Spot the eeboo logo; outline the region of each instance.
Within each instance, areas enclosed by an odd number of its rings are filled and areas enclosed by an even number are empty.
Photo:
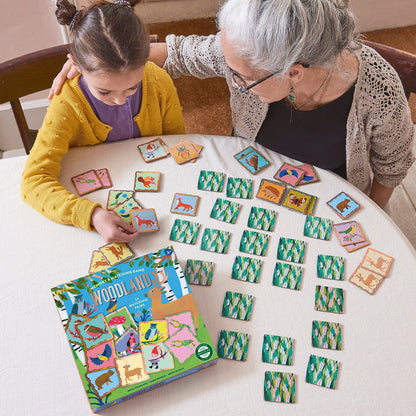
[[[211,346],[209,344],[203,343],[204,344],[199,344],[196,349],[195,352],[197,358],[202,361],[207,361],[211,358],[213,354],[213,350]]]

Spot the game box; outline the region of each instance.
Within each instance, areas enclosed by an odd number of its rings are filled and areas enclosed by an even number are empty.
[[[97,412],[215,364],[218,357],[202,318],[197,307],[173,248],[167,247],[159,251],[133,259],[61,285],[51,289],[69,344],[92,410]]]

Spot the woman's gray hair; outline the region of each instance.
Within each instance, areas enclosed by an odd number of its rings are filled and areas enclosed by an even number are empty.
[[[227,41],[234,46],[237,55],[245,59],[254,68],[271,72],[278,70],[284,75],[296,62],[304,65],[329,66],[334,64],[337,58],[345,49],[356,48],[356,38],[354,17],[343,0],[226,0],[220,9],[217,17],[220,30],[224,31]]]

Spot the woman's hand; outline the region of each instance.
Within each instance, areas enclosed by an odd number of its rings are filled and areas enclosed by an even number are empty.
[[[387,187],[382,185],[374,178],[373,181],[372,186],[369,197],[375,202],[382,208],[384,208],[389,200],[394,190],[394,188]]]
[[[56,77],[54,78],[53,83],[48,96],[50,101],[54,96],[60,92],[63,85],[67,78],[70,79],[74,78],[79,73],[78,70],[69,57],[68,59]]]
[[[114,212],[106,210],[100,207],[94,208],[91,218],[91,224],[107,243],[116,242],[122,242],[126,243],[135,240],[139,234],[134,227],[126,223],[118,216]]]

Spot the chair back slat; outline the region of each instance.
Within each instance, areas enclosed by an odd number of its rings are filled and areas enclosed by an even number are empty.
[[[390,63],[397,72],[402,82],[406,96],[409,100],[410,93],[416,93],[416,56],[408,52],[388,46],[365,40],[361,42],[373,48],[385,59]]]

